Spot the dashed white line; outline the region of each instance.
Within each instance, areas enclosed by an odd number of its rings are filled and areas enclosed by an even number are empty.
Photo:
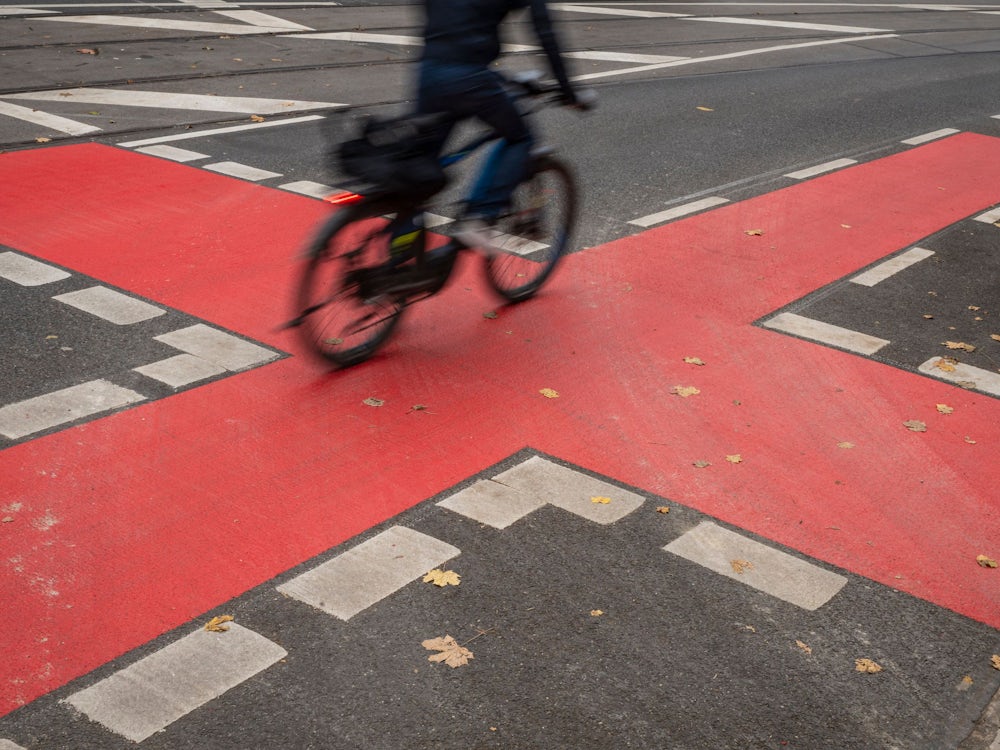
[[[136,149],[137,151],[162,158],[168,159],[179,162],[188,162],[208,158],[210,155],[165,145],[155,145]]]
[[[886,33],[892,31],[888,29],[871,28],[785,21],[766,19],[712,16],[692,17],[684,19],[690,21],[711,22],[784,28],[811,30],[826,32],[859,34],[864,33]]]
[[[651,64],[684,60],[690,58],[679,56],[671,56],[625,53],[598,51],[578,51],[565,53],[563,57],[585,60],[595,60],[613,62],[621,62]]]
[[[402,588],[427,572],[461,553],[459,549],[435,538],[405,527],[395,526],[277,587],[279,592],[298,600],[345,621]]]
[[[278,185],[278,188],[288,191],[317,198],[323,198],[334,192],[335,188],[318,182],[303,180]]]
[[[82,16],[46,16],[37,20],[100,25],[119,26],[148,29],[192,31],[215,35],[238,35],[288,32],[288,27],[265,27],[236,24],[203,22],[161,18],[155,19],[131,16],[90,15]]]
[[[482,480],[438,503],[439,506],[481,523],[500,529],[506,528],[516,521],[546,505],[546,501],[535,493],[527,492],[494,480]]]
[[[729,202],[727,198],[717,197],[709,197],[635,219],[629,222],[630,224],[647,227],[662,223],[684,216],[709,208]]]
[[[960,132],[959,130],[952,128],[945,128],[907,139],[900,142],[906,145],[918,145],[935,140]]]
[[[666,12],[603,7],[580,4],[560,3],[550,4],[551,9],[560,11],[569,12],[611,15],[626,17],[649,18],[677,18],[684,17],[688,14],[682,14]]]
[[[288,655],[283,648],[255,632],[234,623],[229,623],[227,632],[208,632],[203,627],[66,699],[67,703],[110,730],[134,742],[142,742],[187,714],[242,683]]]
[[[283,176],[281,174],[230,161],[201,165],[204,169],[251,181],[259,181]]]
[[[146,365],[134,368],[135,371],[145,376],[159,381],[176,389],[197,382],[226,373],[226,369],[193,355],[184,353]]]
[[[145,400],[144,396],[134,391],[116,385],[105,380],[95,380],[0,407],[0,433],[11,439],[18,439],[47,429]]]
[[[228,10],[226,11],[216,11],[217,15],[225,16],[250,25],[265,28],[281,28],[293,30],[311,31],[313,28],[257,11],[249,10]],[[238,5],[233,5],[229,7],[238,7]]]
[[[40,286],[70,277],[69,273],[45,263],[11,251],[0,253],[0,277],[26,287]]]
[[[30,92],[8,95],[4,98],[40,101],[55,101],[118,106],[252,114],[263,115],[343,107],[340,103],[275,99],[252,97],[232,97],[150,91],[83,88],[72,88]]]
[[[838,593],[848,581],[845,577],[741,535],[723,528],[709,521],[704,521],[662,549],[698,564],[722,575],[750,586],[806,610],[816,610]]]
[[[994,224],[1000,221],[1000,206],[975,217],[974,220],[978,222],[985,223]]]
[[[89,125],[67,118],[38,111],[27,107],[0,101],[0,115],[4,115],[70,135],[84,135],[101,131],[100,127]]]
[[[232,126],[144,139],[119,143],[119,147],[130,148],[165,143],[211,136],[261,128],[266,128],[298,124],[304,122],[324,119],[323,115],[309,115],[298,117],[259,123],[250,123],[243,125]]]
[[[782,313],[763,323],[765,327],[791,334],[820,343],[838,347],[862,354],[871,355],[890,343],[890,341],[795,314],[791,313]]]
[[[951,383],[964,386],[968,384],[977,389],[995,396],[1000,396],[1000,374],[963,363],[948,362],[949,369],[943,369],[938,365],[942,362],[942,357],[933,357],[917,367],[920,372]]]
[[[844,158],[786,174],[783,176],[794,179],[804,179],[840,169],[857,163],[856,160]]]
[[[405,46],[414,46],[423,45],[422,37],[413,36],[382,34],[358,32],[319,32],[314,33],[286,35],[290,38],[303,38],[351,42],[386,44]]]
[[[881,263],[874,267],[851,278],[850,281],[856,284],[872,287],[899,272],[933,255],[933,251],[918,247],[914,247],[892,258]]]
[[[167,311],[146,302],[102,286],[95,286],[89,288],[54,296],[55,300],[101,318],[116,325],[130,325],[163,315]]]
[[[0,739],[0,750],[26,750],[23,747],[9,740],[5,739]]]
[[[194,325],[155,337],[156,340],[231,371],[237,371],[258,365],[278,357],[275,352],[203,324]]]

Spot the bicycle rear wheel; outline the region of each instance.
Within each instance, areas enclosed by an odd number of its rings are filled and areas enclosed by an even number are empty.
[[[314,354],[341,367],[357,364],[369,358],[390,336],[399,322],[404,305],[397,296],[377,293],[375,270],[389,259],[390,232],[378,206],[367,206],[363,203],[342,210],[323,226],[307,252],[307,262],[299,281],[297,301],[299,311],[298,326],[303,341]]]
[[[575,182],[569,170],[562,162],[550,157],[544,157],[534,162],[530,176],[517,187],[512,196],[511,211],[498,222],[497,228],[501,234],[494,240],[500,251],[487,259],[485,269],[488,282],[495,291],[509,302],[520,302],[533,296],[547,280],[565,252],[576,219],[577,199]]]

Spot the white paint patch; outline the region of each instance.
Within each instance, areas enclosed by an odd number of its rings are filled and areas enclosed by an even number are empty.
[[[126,148],[132,148],[162,143],[172,142],[256,129],[276,127],[297,124],[304,122],[324,119],[323,115],[310,115],[301,117],[284,119],[267,122],[225,127],[172,135],[119,143],[118,146]],[[337,105],[343,107],[348,105]]]
[[[316,567],[277,587],[279,592],[345,621],[397,591],[426,573],[460,554],[460,549],[437,539],[408,528],[395,526]]]
[[[845,349],[858,353],[871,356],[890,343],[890,341],[866,334],[790,313],[781,313],[763,324],[765,327],[794,335],[820,343]]]
[[[179,162],[188,162],[208,158],[208,155],[188,150],[165,145],[156,145],[152,146],[144,147],[135,150],[146,154]]]
[[[237,24],[202,22],[165,18],[146,18],[128,15],[117,16],[107,15],[86,15],[82,16],[63,16],[45,17],[38,20],[126,27],[148,29],[198,32],[213,35],[238,35],[288,32],[288,27],[262,27]]]
[[[840,169],[857,163],[856,160],[844,158],[786,174],[783,176],[794,179],[804,179]]]
[[[134,368],[134,370],[145,376],[162,382],[174,388],[178,388],[225,373],[226,369],[193,355],[184,353],[146,365]]]
[[[56,11],[27,8],[0,8],[0,17],[6,16],[29,15],[38,15],[55,13]],[[0,745],[0,750],[2,750],[2,745]]]
[[[299,31],[312,31],[313,28],[257,11],[249,10],[231,10],[229,11],[217,11],[217,15],[223,16],[254,26],[271,29],[278,28]],[[238,7],[236,4],[230,7]]]
[[[249,679],[286,656],[284,649],[260,635],[235,623],[229,623],[227,632],[210,632],[201,628],[95,684],[70,696],[65,702],[110,730],[134,742],[142,742],[187,714]]]
[[[576,59],[649,64],[675,61],[689,59],[685,57],[625,53],[598,51],[579,51],[566,53],[562,56]]]
[[[225,162],[219,162],[203,165],[204,169],[251,181],[259,181],[283,176],[281,174],[230,161]]]
[[[279,356],[274,352],[257,345],[203,324],[196,324],[192,326],[155,337],[156,340],[230,371],[237,371],[252,367],[274,359]]]
[[[997,207],[978,216],[974,217],[975,221],[983,223],[994,224],[1000,221],[1000,207]]]
[[[103,319],[116,325],[130,325],[157,317],[165,314],[165,310],[143,301],[102,286],[97,286],[55,296],[53,299]]]
[[[778,20],[734,17],[721,17],[708,16],[704,17],[691,17],[684,20],[694,21],[711,22],[784,28],[800,29],[834,33],[849,33],[853,34],[870,33],[888,33],[892,31],[888,29],[872,28],[811,23],[782,21]]]
[[[729,578],[740,582],[806,610],[816,610],[838,593],[848,581],[845,577],[786,553],[721,527],[709,521],[705,521],[664,547],[666,551],[691,561]]]
[[[18,745],[11,741],[6,739],[0,739],[0,750],[26,750],[22,746]]]
[[[695,201],[632,220],[630,224],[647,227],[673,220],[699,211],[729,202],[727,198],[717,197],[710,197]]]
[[[100,127],[89,125],[67,118],[42,112],[22,106],[0,101],[0,115],[4,115],[41,126],[50,130],[73,135],[83,135],[101,131]]]
[[[253,97],[225,97],[206,95],[148,91],[125,89],[120,90],[110,89],[75,88],[30,92],[10,95],[6,97],[26,100],[74,102],[88,104],[235,113],[266,115],[309,110],[324,109],[345,106],[339,103],[261,98]]]
[[[310,181],[297,181],[295,182],[287,183],[277,186],[281,189],[292,192],[317,198],[323,198],[334,192],[335,188],[321,183]]]
[[[861,285],[871,287],[899,272],[933,255],[933,251],[918,247],[914,247],[852,278],[851,282]]]
[[[962,363],[950,363],[954,370],[946,371],[937,366],[942,359],[941,357],[934,357],[921,364],[918,369],[920,372],[957,385],[972,384],[975,389],[988,393],[995,396],[1000,396],[1000,374]]]
[[[463,516],[498,529],[504,529],[521,518],[546,505],[546,501],[534,493],[525,492],[498,481],[482,480],[436,504]]]
[[[54,427],[145,400],[144,396],[131,390],[117,386],[105,380],[96,380],[0,407],[0,434],[12,439],[18,439]]]
[[[917,136],[901,141],[904,145],[918,145],[945,137],[960,132],[959,130],[951,128],[945,128],[921,135]]]
[[[297,38],[306,38],[336,41],[370,43],[403,46],[422,46],[423,42],[422,37],[399,35],[380,34],[359,32],[322,32],[316,33],[288,35]]]
[[[600,7],[581,4],[553,3],[549,7],[553,10],[568,12],[610,15],[623,17],[646,18],[684,18],[687,14],[640,10],[611,7]]]
[[[37,260],[11,251],[0,253],[0,277],[26,287],[40,286],[70,277],[69,273]]]

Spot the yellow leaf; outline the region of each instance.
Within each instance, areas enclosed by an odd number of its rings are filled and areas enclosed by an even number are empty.
[[[958,363],[956,359],[949,357],[942,357],[935,362],[933,366],[946,372],[954,372]]]
[[[736,464],[737,463],[741,463],[743,459],[740,454],[726,455],[726,461]]]
[[[602,616],[604,614],[602,610],[598,609],[595,609],[590,612],[591,616],[596,617]]]
[[[205,625],[205,630],[211,632],[227,632],[230,628],[222,623],[232,622],[235,618],[229,615],[215,616]]]
[[[809,646],[800,640],[796,640],[796,644],[801,650],[807,654],[811,654],[813,650]]]
[[[453,571],[444,571],[440,569],[434,569],[425,574],[422,580],[426,583],[432,583],[439,587],[444,587],[449,585],[458,586],[460,583],[460,575]]]
[[[985,555],[980,554],[976,558],[977,563],[982,567],[987,568],[997,568],[998,566],[997,561]]]
[[[745,572],[753,569],[753,566],[752,562],[744,560],[735,559],[730,561],[730,564],[734,572],[741,575]]]
[[[745,234],[749,236],[761,236],[765,233],[760,229],[751,229],[749,230],[745,230]]]
[[[35,137],[35,142],[40,143],[46,143],[51,142],[52,139],[48,137],[37,137],[36,139]]]
[[[250,119],[254,122],[264,122],[265,118],[263,116],[255,115],[251,115]]]
[[[954,412],[954,408],[944,404],[936,404],[936,408],[939,413],[944,414],[950,414]]]
[[[658,506],[656,509],[657,512],[662,514],[666,514],[670,512],[670,508],[667,506]]]
[[[548,388],[543,388],[538,392],[546,398],[559,398],[559,393],[552,389]]]
[[[683,360],[686,363],[695,365],[700,366],[704,366],[706,363],[697,357],[684,357]]]
[[[918,432],[927,432],[927,427],[925,423],[921,421],[917,420],[908,420],[903,423],[906,428],[911,431]]]
[[[866,658],[860,658],[855,660],[855,670],[864,673],[879,673],[883,668],[875,662]]]
[[[990,334],[990,338],[993,340],[1000,342],[1000,334]]]
[[[964,686],[971,686],[974,682],[973,678],[968,675],[964,675],[961,681]]]
[[[699,389],[693,386],[684,386],[676,385],[671,389],[671,393],[686,398],[692,395],[695,395],[700,393]]]
[[[599,496],[595,496],[591,498],[592,503],[601,504],[608,504],[611,502],[611,498]]]
[[[474,656],[470,650],[461,646],[449,635],[425,640],[420,644],[427,650],[440,652],[427,657],[429,661],[438,663],[443,662],[453,668],[466,665]]]
[[[855,447],[855,444],[847,441],[844,441],[837,444],[838,447],[844,449],[851,449]]]
[[[700,111],[710,112],[714,111],[714,109],[704,106],[697,106],[696,109]]]
[[[960,350],[968,352],[975,352],[976,346],[961,342],[946,341],[941,344],[952,350]]]
[[[991,660],[991,666],[996,669],[1000,671],[1000,655],[992,655]]]

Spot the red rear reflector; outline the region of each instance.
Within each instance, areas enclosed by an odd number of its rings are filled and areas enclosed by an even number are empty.
[[[344,205],[354,203],[362,199],[363,196],[359,194],[350,192],[343,192],[326,196],[323,200],[335,205]]]

